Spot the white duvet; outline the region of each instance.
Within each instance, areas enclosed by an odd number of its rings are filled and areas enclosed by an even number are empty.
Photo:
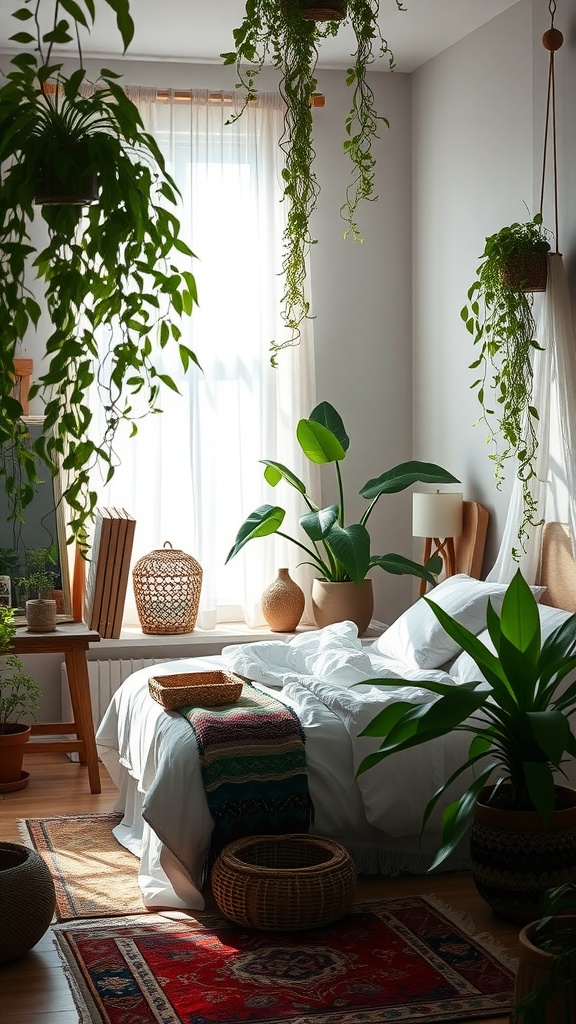
[[[458,683],[441,670],[418,670],[390,660],[362,644],[352,623],[342,623],[309,633],[300,634],[288,643],[281,640],[227,647],[219,658],[183,660],[155,666],[154,675],[227,666],[261,686],[296,711],[304,730],[310,794],[315,808],[313,831],[345,842],[362,871],[425,871],[437,847],[440,808],[430,821],[422,845],[418,840],[424,808],[432,795],[460,762],[470,740],[462,732],[390,757],[356,779],[356,770],[365,755],[379,746],[379,741],[358,735],[385,704],[403,698],[425,701],[435,698],[426,688],[427,679]],[[203,908],[202,877],[213,825],[202,784],[194,734],[188,722],[176,712],[168,713],[148,695],[149,668],[129,676],[115,695],[96,735],[99,753],[120,791],[118,806],[125,816],[115,835],[141,859],[139,877],[145,903],[150,907]],[[378,678],[402,678],[419,687],[381,689],[369,681]],[[467,864],[466,853],[452,861],[453,868]],[[366,680],[366,685],[351,690],[351,684]]]

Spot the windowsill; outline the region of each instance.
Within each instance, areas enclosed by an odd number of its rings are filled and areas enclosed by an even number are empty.
[[[312,631],[317,628],[312,624],[299,626],[295,632],[287,633],[272,632],[268,627],[249,628],[246,623],[236,622],[219,623],[214,629],[208,630],[197,628],[192,633],[182,634],[144,634],[140,628],[135,626],[122,628],[120,639],[109,639],[103,638],[90,649],[97,657],[107,651],[112,655],[125,649],[142,648],[168,648],[184,647],[213,648],[218,651],[227,644],[248,643],[264,640],[289,640],[300,633]],[[384,625],[373,620],[364,638],[364,642],[370,642],[382,633]]]

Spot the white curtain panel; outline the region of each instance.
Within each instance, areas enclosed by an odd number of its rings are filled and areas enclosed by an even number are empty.
[[[283,105],[280,97],[263,95],[232,124],[228,123],[237,96],[196,91],[157,99],[157,89],[128,89],[146,125],[159,144],[183,197],[180,213],[182,236],[197,256],[192,265],[198,288],[199,306],[184,327],[183,341],[195,351],[202,368],[183,372],[176,350],[164,350],[164,369],[177,381],[181,396],[166,390],[162,402],[163,414],[142,419],[136,437],[119,436],[115,448],[120,464],[109,486],[95,481],[100,505],[123,506],[137,519],[133,560],[167,541],[197,558],[204,571],[198,626],[211,629],[218,622],[244,620],[253,627],[264,623],[259,598],[280,567],[287,567],[309,597],[312,570],[299,564],[303,552],[278,537],[254,540],[226,566],[225,561],[241,522],[261,503],[277,504],[287,510],[286,533],[299,531],[298,518],[305,510],[295,491],[283,482],[273,489],[264,481],[261,458],[274,459],[292,468],[319,499],[319,473],[303,456],[294,437],[298,420],[308,415],[315,403],[312,325],[306,323],[300,346],[280,353],[277,369],[270,367],[270,341],[285,338],[280,314],[283,279],[280,273],[286,204],[281,202],[282,155],[278,143],[283,127]],[[132,592],[128,592],[125,623],[137,621]]]
[[[539,413],[538,431],[539,439],[536,476],[532,481],[532,492],[537,503],[537,518],[546,522],[555,521],[570,524],[573,543],[576,536],[576,371],[576,344],[566,272],[561,254],[553,253],[548,258],[548,282],[539,318],[536,340],[543,350],[534,352],[533,402]],[[522,485],[515,477],[503,538],[495,564],[488,576],[487,580],[509,583],[518,567],[530,584],[534,583],[538,569],[542,527],[531,528],[528,542],[519,562],[512,558],[512,548],[519,548],[517,536],[522,514]]]

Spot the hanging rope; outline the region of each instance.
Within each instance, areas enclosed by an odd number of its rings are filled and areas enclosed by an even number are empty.
[[[544,47],[550,52],[545,126],[543,152],[540,204],[540,212],[542,216],[543,210],[545,181],[550,120],[552,121],[552,143],[553,165],[554,203],[556,251],[559,252],[558,187],[557,151],[556,116],[555,67],[555,52],[563,45],[563,34],[555,27],[554,22],[556,10],[556,0],[549,0],[549,10],[551,17],[551,27],[543,34],[542,41]]]

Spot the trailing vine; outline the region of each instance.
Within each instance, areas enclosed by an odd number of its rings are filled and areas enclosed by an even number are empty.
[[[394,58],[378,24],[380,0],[348,0],[346,17],[341,21],[315,22],[301,17],[302,0],[247,0],[242,25],[233,32],[235,50],[221,55],[225,64],[236,64],[238,76],[237,88],[244,89],[244,107],[256,97],[256,78],[268,60],[280,73],[280,92],[286,104],[283,135],[279,143],[285,157],[283,176],[283,198],[288,201],[287,223],[283,238],[282,270],[284,278],[281,318],[287,330],[287,339],[271,343],[271,364],[276,365],[278,351],[299,344],[303,322],[310,317],[309,304],[305,294],[306,260],[311,247],[317,241],[310,234],[310,219],[316,208],[320,187],[314,168],[313,122],[312,105],[317,88],[316,69],[321,39],[337,35],[341,25],[351,24],[358,47],[353,55],[354,63],[347,71],[347,85],[353,89],[352,106],[345,123],[346,138],[342,146],[352,161],[352,179],[340,212],[347,225],[345,237],[350,233],[358,242],[363,240],[356,221],[357,209],[362,201],[374,200],[374,159],[371,149],[380,122],[389,127],[388,120],[375,110],[373,92],[366,80],[367,71],[377,58],[387,55],[390,68],[394,67]],[[402,0],[396,0],[398,10],[405,10]]]
[[[197,357],[181,340],[180,318],[190,314],[197,299],[194,278],[189,268],[193,254],[179,238],[180,225],[175,214],[177,191],[154,139],[144,131],[138,110],[127,97],[113,72],[104,70],[91,88],[81,66],[68,75],[50,58],[52,46],[71,42],[79,23],[87,27],[95,14],[92,0],[49,0],[54,6],[54,26],[45,34],[17,33],[12,39],[37,48],[15,55],[0,94],[0,160],[6,167],[0,186],[0,306],[4,311],[0,327],[0,475],[15,518],[21,518],[35,491],[37,458],[50,474],[63,471],[63,497],[69,509],[71,534],[83,543],[98,498],[90,483],[96,465],[108,480],[115,472],[114,437],[122,421],[135,433],[141,415],[159,411],[163,387],[177,392],[175,382],[158,368],[160,354],[167,345],[176,346],[185,370]],[[22,407],[11,391],[16,349],[40,323],[42,301],[48,310],[49,326],[42,372],[29,393],[43,397],[45,417],[40,437],[31,444],[22,420]],[[97,173],[98,197],[95,205],[34,205],[38,179],[48,167],[59,182]],[[127,0],[105,0],[117,13],[125,47],[133,31]],[[86,396],[96,383],[100,392],[104,425],[103,436],[95,437],[94,416]],[[23,0],[13,17],[39,25],[38,11],[44,0]],[[48,241],[39,247],[30,240],[30,228],[39,209]]]

